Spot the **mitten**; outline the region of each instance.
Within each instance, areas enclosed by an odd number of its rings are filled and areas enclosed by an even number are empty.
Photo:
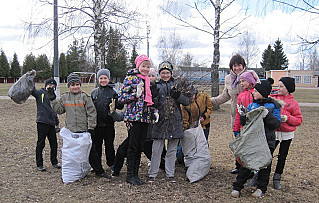
[[[174,87],[173,87],[170,92],[170,96],[174,99],[178,99],[180,96],[181,92],[179,91]]]
[[[156,124],[159,120],[159,114],[160,113],[156,112],[154,113],[155,119],[154,123],[155,122]]]
[[[239,135],[239,131],[235,131],[233,132],[235,137],[237,137]]]
[[[268,114],[269,113],[268,109],[265,108],[262,113],[262,118],[265,118]]]
[[[137,97],[139,98],[142,94],[142,93],[144,90],[144,83],[142,82],[138,84],[137,87]]]
[[[281,115],[281,122],[286,122],[288,120],[288,116],[286,115]]]
[[[47,89],[49,99],[52,101],[53,100],[57,97],[56,96],[54,92],[54,89],[51,87]]]

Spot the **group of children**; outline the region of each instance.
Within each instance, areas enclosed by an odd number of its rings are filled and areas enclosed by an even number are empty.
[[[97,176],[109,178],[102,166],[101,161],[103,140],[105,145],[106,162],[114,176],[118,176],[123,164],[124,157],[127,156],[127,176],[126,181],[134,185],[141,185],[146,183],[138,177],[141,155],[143,150],[150,160],[149,182],[155,181],[161,164],[166,173],[167,180],[172,183],[176,182],[174,177],[176,153],[179,140],[183,138],[184,129],[190,128],[190,124],[199,121],[203,127],[207,141],[210,127],[210,115],[212,111],[212,105],[207,95],[194,91],[192,99],[174,87],[173,66],[168,60],[161,63],[158,71],[160,79],[154,82],[154,69],[149,76],[151,68],[151,60],[145,55],[140,55],[135,60],[136,68],[129,70],[119,93],[115,92],[110,82],[110,72],[106,69],[98,70],[97,77],[99,86],[93,90],[91,96],[81,90],[81,80],[77,74],[71,73],[67,78],[67,85],[70,90],[57,99],[55,93],[56,83],[52,78],[46,81],[44,89],[38,90],[34,89],[32,94],[37,100],[37,112],[38,138],[36,154],[37,169],[44,172],[42,153],[45,137],[48,136],[51,148],[51,163],[56,168],[61,168],[56,159],[57,147],[55,128],[59,122],[56,114],[66,113],[66,128],[73,132],[89,132],[93,142],[89,157],[89,162]],[[244,91],[239,94],[237,102],[238,110],[233,127],[234,135],[238,136],[246,121],[246,113],[261,106],[265,107],[262,115],[266,137],[271,154],[273,153],[276,147],[280,144],[279,155],[276,169],[273,179],[275,189],[281,189],[280,181],[291,141],[294,136],[294,131],[302,122],[301,112],[298,104],[293,98],[292,94],[295,89],[294,78],[284,77],[279,80],[278,91],[270,95],[273,86],[266,79],[258,82],[252,73],[246,71],[239,75],[240,84]],[[126,106],[123,117],[128,131],[128,138],[119,146],[117,159],[114,149],[115,130],[114,125],[115,120],[111,114],[116,109],[122,109]],[[267,190],[271,168],[271,164],[266,168],[258,171],[257,184],[257,189],[253,194],[254,198],[262,196]],[[251,174],[251,170],[240,166],[236,180],[233,184],[232,197],[239,197],[241,190]],[[281,100],[285,103],[281,105],[276,100]],[[165,140],[167,140],[167,150],[165,146]]]

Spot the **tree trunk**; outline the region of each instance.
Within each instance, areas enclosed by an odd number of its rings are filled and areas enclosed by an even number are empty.
[[[211,66],[211,82],[212,84],[211,89],[211,93],[212,97],[215,97],[219,95],[219,69],[220,55],[219,46],[220,38],[219,40],[220,21],[220,9],[221,7],[220,0],[217,0],[216,2],[215,15],[215,21],[214,40],[214,53],[213,62]],[[217,105],[213,106],[213,110],[218,110],[219,108],[219,106],[215,106]]]
[[[104,68],[103,64],[104,60],[104,57],[102,53],[104,45],[103,42],[103,34],[102,32],[103,28],[102,17],[101,0],[96,0],[92,2],[94,3],[94,5],[93,9],[94,13],[94,46],[95,62],[95,66],[94,68],[95,72],[100,69]]]

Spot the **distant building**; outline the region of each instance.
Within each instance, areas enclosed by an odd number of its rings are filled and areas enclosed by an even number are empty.
[[[279,85],[278,84],[278,80],[282,77],[290,77],[295,78],[296,87],[319,87],[319,71],[301,70],[269,70],[271,71],[266,71],[266,78],[270,78],[269,77],[273,78],[275,82],[274,85],[275,86]]]

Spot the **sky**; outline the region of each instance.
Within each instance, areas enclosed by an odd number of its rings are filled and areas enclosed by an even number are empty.
[[[319,31],[319,20],[318,15],[313,15],[300,11],[288,12],[279,7],[265,10],[263,6],[254,4],[261,1],[245,0],[237,0],[222,14],[222,21],[226,19],[231,19],[231,24],[235,23],[246,17],[245,14],[250,16],[240,25],[240,30],[243,32],[247,30],[255,37],[257,47],[258,55],[254,63],[250,67],[261,67],[260,64],[262,53],[270,43],[272,46],[277,39],[281,40],[286,55],[289,61],[289,69],[298,69],[301,61],[298,51],[300,48],[298,35],[310,38],[316,35]],[[52,62],[53,56],[53,43],[51,40],[54,34],[49,32],[41,36],[35,38],[29,37],[24,23],[36,19],[53,14],[53,8],[46,6],[39,7],[36,0],[12,0],[3,2],[0,11],[0,47],[5,53],[10,62],[16,52],[21,66],[25,56],[31,52],[36,56],[45,53]],[[150,46],[150,57],[156,67],[160,63],[160,59],[158,55],[157,41],[161,35],[168,35],[173,32],[180,36],[184,42],[182,52],[192,54],[196,62],[209,67],[213,61],[213,36],[204,32],[182,26],[180,22],[175,20],[158,8],[160,1],[156,0],[139,0],[129,4],[132,9],[135,6],[143,14],[140,29],[132,31],[145,36],[147,31],[146,22],[148,23],[150,30],[149,40]],[[220,46],[221,57],[220,66],[226,68],[232,55],[238,52],[239,48],[240,37],[229,39],[221,39]],[[204,23],[197,13],[184,6],[177,8],[182,10],[183,17],[192,16],[189,21],[203,28]],[[69,38],[64,39],[59,38],[59,53],[66,52],[73,39]],[[200,8],[202,13],[208,16],[214,23],[214,13],[212,8],[208,6]],[[138,54],[147,54],[147,45],[146,39],[141,41],[138,46]],[[223,24],[221,30],[226,28],[228,24]]]

